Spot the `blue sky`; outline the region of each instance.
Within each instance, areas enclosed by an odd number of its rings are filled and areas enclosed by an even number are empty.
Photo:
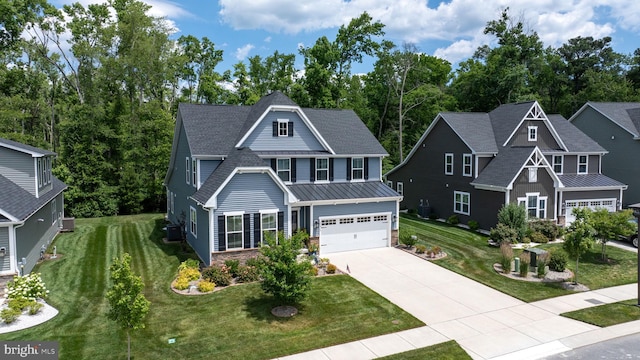
[[[424,53],[444,58],[454,64],[471,56],[478,46],[491,43],[494,39],[482,33],[487,21],[498,19],[501,11],[508,6],[512,17],[524,23],[526,27],[537,32],[546,46],[558,47],[571,38],[579,36],[612,37],[614,51],[629,54],[640,46],[640,1],[632,0],[453,0],[446,1],[424,0],[188,0],[184,1],[144,0],[153,7],[150,14],[167,18],[176,29],[175,38],[181,35],[193,35],[199,38],[206,36],[216,44],[216,48],[224,51],[224,62],[216,69],[220,72],[232,68],[233,64],[255,55],[266,57],[277,51],[288,54],[296,54],[296,65],[301,70],[303,58],[298,54],[298,46],[312,46],[319,37],[326,36],[333,41],[339,27],[365,11],[385,25],[385,38],[399,45],[405,42],[412,42]],[[369,72],[372,68],[372,62],[369,58],[365,64],[354,66],[354,72]],[[103,1],[81,0],[83,4]],[[72,1],[59,0],[53,4],[68,3]]]

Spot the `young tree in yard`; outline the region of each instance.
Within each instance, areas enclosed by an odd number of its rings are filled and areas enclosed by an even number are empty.
[[[308,261],[298,261],[297,256],[303,245],[303,241],[308,235],[304,232],[299,232],[287,239],[282,233],[278,233],[278,240],[268,235],[267,242],[268,246],[263,246],[260,250],[265,260],[261,263],[262,288],[265,292],[273,295],[277,302],[281,305],[293,305],[298,303],[305,298],[311,285],[312,271],[312,264]]]
[[[617,212],[610,212],[606,209],[602,208],[595,211],[590,214],[588,222],[594,228],[594,237],[602,244],[602,260],[607,261],[606,249],[606,245],[609,240],[615,239],[620,235],[626,236],[635,230],[635,225],[628,220],[633,218],[631,209]]]
[[[518,241],[521,241],[524,237],[527,230],[527,216],[526,209],[522,206],[515,203],[510,203],[505,205],[499,210],[497,218],[499,223],[503,224],[516,230],[518,235]]]
[[[143,284],[141,278],[132,273],[130,267],[131,257],[128,253],[124,253],[120,259],[116,258],[110,268],[111,276],[112,286],[107,293],[107,298],[109,302],[110,308],[107,315],[109,319],[113,320],[123,329],[127,331],[128,349],[128,359],[131,359],[130,331],[145,327],[143,321],[149,310],[150,302],[146,299],[142,293]]]
[[[574,284],[578,284],[578,268],[580,256],[592,248],[594,242],[593,238],[594,230],[589,222],[590,210],[586,208],[573,208],[573,214],[575,215],[575,219],[569,227],[568,232],[565,238],[563,246],[564,250],[572,257],[576,258],[576,264],[574,280]]]

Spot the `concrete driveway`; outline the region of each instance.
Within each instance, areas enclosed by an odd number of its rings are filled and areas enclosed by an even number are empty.
[[[398,249],[384,248],[331,254],[329,260],[341,269],[349,272],[351,276],[424,322],[435,331],[431,336],[456,340],[474,359],[486,359],[504,356],[515,358],[526,358],[524,351],[534,352],[532,358],[559,352],[564,346],[556,340],[597,329],[591,325],[558,316],[557,312],[534,303],[528,304],[481,284]]]

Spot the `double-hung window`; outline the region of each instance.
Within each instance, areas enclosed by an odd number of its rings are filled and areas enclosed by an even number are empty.
[[[578,158],[578,168],[577,170],[578,174],[587,174],[588,172],[588,156],[586,155],[579,155]]]
[[[556,174],[562,174],[563,172],[563,155],[554,155],[553,158],[553,169]]]
[[[186,157],[185,161],[186,177],[186,183],[189,184],[190,184],[191,176],[192,176],[191,171],[191,161],[189,157]]]
[[[537,133],[538,127],[536,126],[528,126],[528,141],[537,141]]]
[[[454,212],[466,215],[470,215],[470,194],[465,192],[454,191]]]
[[[269,212],[267,213],[261,213],[261,224],[262,234],[261,232],[262,240],[261,238],[262,244],[265,244],[267,239],[269,238],[273,239],[277,239],[277,212]]]
[[[192,160],[192,183],[194,187],[197,187],[197,182],[198,184],[197,177],[197,161],[194,157]]]
[[[288,129],[288,121],[286,120],[278,120],[278,136],[285,137],[289,136]]]
[[[329,159],[327,158],[319,158],[317,159],[316,160],[316,176],[315,180],[318,181],[328,181],[329,179]]]
[[[277,159],[276,165],[277,167],[277,173],[279,177],[282,181],[289,182],[291,181],[291,160],[287,158],[285,159]]]
[[[352,171],[351,178],[353,180],[363,180],[364,178],[364,158],[352,158],[351,161],[351,167]]]
[[[539,193],[527,193],[526,197],[518,198],[518,204],[525,207],[528,219],[536,219],[534,218],[544,219],[546,218],[547,210],[547,196],[539,196]]]
[[[472,154],[463,154],[463,176],[472,176]]]
[[[404,195],[404,189],[403,182],[397,182],[396,186],[397,186],[396,190],[399,195]]]
[[[226,232],[227,250],[237,249],[241,249],[243,246],[243,214],[239,214],[235,215],[226,215]]]
[[[454,171],[454,154],[452,153],[445,153],[444,158],[444,169],[445,175],[453,175]]]
[[[197,212],[195,208],[194,207],[190,207],[190,232],[193,236],[197,238]]]

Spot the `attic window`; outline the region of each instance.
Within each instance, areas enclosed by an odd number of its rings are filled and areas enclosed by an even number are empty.
[[[537,141],[537,131],[538,127],[536,126],[528,126],[528,141]]]
[[[273,122],[273,136],[276,137],[292,137],[293,135],[293,122],[286,119],[277,119],[279,120]]]

